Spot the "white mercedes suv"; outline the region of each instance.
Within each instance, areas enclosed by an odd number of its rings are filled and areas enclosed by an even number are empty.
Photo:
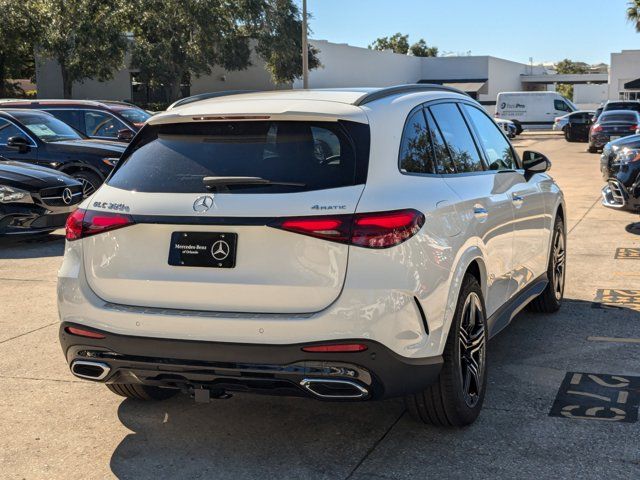
[[[562,302],[565,276],[565,208],[562,192],[546,172],[551,162],[541,154],[526,151],[521,160],[503,133],[477,102],[457,90],[435,85],[406,85],[380,89],[301,90],[237,94],[186,103],[151,118],[131,143],[106,183],[68,219],[64,260],[59,273],[58,294],[61,345],[74,376],[105,383],[115,393],[135,399],[164,399],[182,390],[200,401],[228,397],[234,392],[252,392],[358,401],[404,396],[409,410],[420,422],[459,426],[475,421],[484,400],[487,375],[487,342],[529,303],[536,311],[555,312]]]

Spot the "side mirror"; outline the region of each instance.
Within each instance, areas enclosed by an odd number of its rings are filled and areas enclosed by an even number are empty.
[[[14,149],[16,149],[21,153],[27,153],[30,149],[29,141],[25,137],[19,136],[13,136],[8,139],[7,143],[7,147]]]
[[[129,142],[133,139],[135,133],[128,129],[122,129],[118,131],[117,136],[118,141]]]
[[[525,151],[523,155],[523,164],[525,172],[525,178],[528,180],[534,175],[538,173],[543,173],[548,171],[551,167],[551,161],[544,155],[538,152],[532,151]]]

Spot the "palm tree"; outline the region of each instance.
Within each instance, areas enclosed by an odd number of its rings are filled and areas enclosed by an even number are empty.
[[[634,23],[636,31],[640,34],[640,0],[633,0],[628,3],[627,14],[627,19]]]

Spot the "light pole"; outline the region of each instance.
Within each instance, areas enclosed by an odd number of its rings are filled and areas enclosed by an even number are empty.
[[[309,78],[308,77],[309,73],[308,68],[308,50],[307,27],[307,0],[302,0],[303,4],[302,35],[302,64],[303,86],[304,90],[309,88],[308,82]]]

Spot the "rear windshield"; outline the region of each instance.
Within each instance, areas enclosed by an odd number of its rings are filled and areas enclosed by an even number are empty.
[[[208,192],[239,193],[274,193],[295,192],[335,188],[364,183],[368,160],[369,126],[350,122],[242,121],[231,122],[183,123],[144,127],[129,151],[108,180],[108,185],[127,190],[145,192],[201,193]],[[204,177],[256,177],[270,181],[270,185],[216,183],[207,187],[203,181]]]
[[[604,111],[619,110],[631,110],[640,112],[640,102],[609,102],[605,107]]]
[[[600,123],[618,122],[631,123],[636,123],[637,117],[635,114],[631,113],[627,114],[628,113],[613,113],[607,114],[605,111],[600,118]]]

